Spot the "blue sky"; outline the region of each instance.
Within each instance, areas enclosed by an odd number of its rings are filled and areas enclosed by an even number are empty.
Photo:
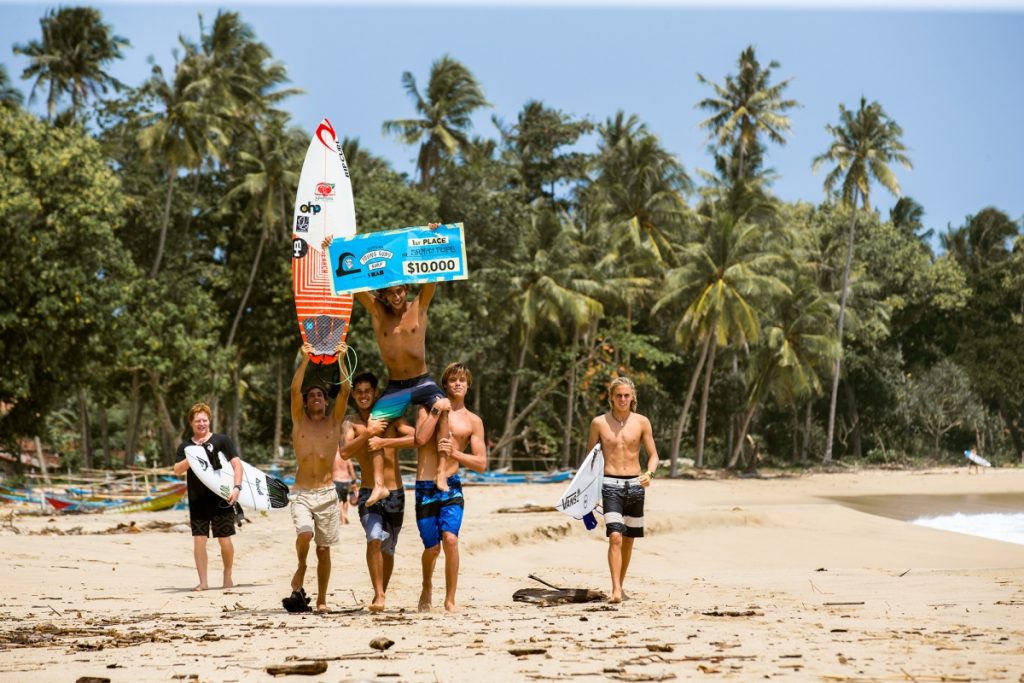
[[[667,0],[629,7],[609,0],[602,3],[569,2],[556,7],[537,1],[519,9],[480,1],[441,5],[420,2],[367,5],[331,2],[286,5],[264,1],[207,5],[188,3],[94,3],[117,33],[132,41],[125,60],[111,70],[122,81],[135,85],[148,75],[150,56],[170,68],[178,34],[198,36],[198,11],[211,21],[219,8],[237,10],[287,68],[293,84],[306,92],[286,103],[295,123],[311,130],[323,115],[330,117],[340,135],[359,138],[364,146],[390,160],[397,170],[412,172],[416,151],[381,135],[381,121],[414,115],[400,82],[402,71],[411,71],[423,87],[432,62],[446,53],[466,64],[482,84],[494,108],[476,117],[476,134],[495,138],[492,114],[510,123],[527,100],[534,99],[573,115],[603,122],[621,109],[638,115],[695,178],[697,168],[711,168],[705,133],[698,125],[706,115],[694,106],[711,91],[697,82],[697,72],[718,83],[734,70],[739,52],[751,43],[762,63],[778,60],[777,79],[793,78],[787,94],[799,101],[786,147],[770,146],[766,163],[778,172],[774,193],[786,200],[821,201],[824,171],[811,173],[811,160],[831,142],[824,126],[838,122],[838,104],[856,107],[861,95],[878,102],[903,128],[914,171],[897,171],[904,192],[925,206],[925,225],[940,232],[991,204],[1019,220],[1024,214],[1021,163],[1024,158],[1024,79],[1024,3],[1006,0],[984,4],[903,2],[895,9],[876,9],[882,2],[808,4],[792,2],[735,2],[726,7]],[[0,2],[0,59],[26,96],[31,84],[18,78],[26,63],[10,51],[13,44],[39,38],[39,19],[50,4]],[[876,187],[872,201],[885,215],[895,200]]]

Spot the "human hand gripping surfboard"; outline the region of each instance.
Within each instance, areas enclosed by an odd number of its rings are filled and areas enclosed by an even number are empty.
[[[600,501],[603,482],[604,461],[603,452],[599,441],[586,457],[568,486],[554,507],[572,518],[585,520],[588,530],[597,525],[593,513]]]
[[[332,124],[325,117],[319,124],[307,150],[299,180],[294,209],[292,255],[294,301],[302,340],[311,344],[315,350],[309,357],[314,363],[326,365],[336,362],[335,350],[346,338],[354,300],[351,294],[333,296],[330,270],[326,251],[322,246],[326,237],[353,237],[356,231],[354,203],[348,167]]]
[[[289,487],[275,477],[270,477],[254,466],[242,461],[243,476],[239,495],[237,502],[244,507],[260,511],[288,506]],[[229,498],[234,485],[234,471],[222,452],[210,454],[202,445],[190,445],[185,448],[185,455],[193,472],[206,487],[225,500]],[[210,461],[217,456],[220,467],[215,469]]]

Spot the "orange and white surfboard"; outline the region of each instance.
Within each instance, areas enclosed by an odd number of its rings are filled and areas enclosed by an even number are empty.
[[[307,150],[299,180],[294,212],[292,254],[293,292],[300,333],[304,342],[311,343],[315,349],[311,359],[314,363],[325,364],[336,362],[334,351],[339,342],[346,339],[354,301],[350,294],[333,296],[327,252],[322,246],[325,236],[350,237],[356,233],[355,210],[348,167],[332,124],[325,118],[320,123]]]

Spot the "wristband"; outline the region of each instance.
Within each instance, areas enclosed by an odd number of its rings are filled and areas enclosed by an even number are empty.
[[[644,473],[651,479],[655,478],[655,473],[652,471],[649,470]]]
[[[242,489],[242,485],[240,484],[236,484],[232,487],[235,489],[239,491],[243,490]]]

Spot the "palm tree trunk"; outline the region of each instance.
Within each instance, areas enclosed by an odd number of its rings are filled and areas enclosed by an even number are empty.
[[[91,432],[86,392],[84,387],[79,387],[77,394],[77,399],[80,419],[81,445],[80,449],[82,458],[81,466],[87,469],[92,469],[93,465]]]
[[[98,408],[98,415],[100,426],[100,433],[103,455],[103,466],[107,468],[112,468],[109,432],[109,422],[108,413],[106,407],[101,403]]]
[[[803,435],[800,459],[801,464],[807,462],[810,444],[812,426],[813,406],[813,401],[809,400],[805,408],[805,414]]]
[[[283,431],[283,395],[284,391],[283,370],[283,363],[279,354],[275,361],[275,403],[274,426],[273,449],[273,463],[279,464],[281,454],[281,450]]]
[[[516,370],[512,379],[504,424],[504,429],[501,440],[511,436],[516,401],[521,372],[524,366],[529,339],[529,334],[527,331],[520,350]],[[512,443],[508,442],[501,450],[499,454],[499,467],[508,467],[511,463],[511,451]]]
[[[253,258],[248,277],[246,287],[236,310],[225,345],[228,349],[232,347],[239,324],[252,291],[255,279],[259,268],[264,247],[267,237],[267,229],[264,228],[261,232],[256,253]]]
[[[561,467],[562,470],[568,469],[569,465],[571,448],[571,440],[574,412],[576,380],[576,359],[578,347],[579,334],[579,330],[574,324],[572,346],[572,358],[569,377],[567,406],[563,442],[563,449]]]
[[[132,370],[131,396],[129,410],[129,415],[123,464],[124,468],[131,467],[134,462],[138,441],[138,434],[141,415],[141,406],[142,400],[139,374],[139,370]]]
[[[161,434],[161,448],[160,461],[162,465],[173,465],[176,436],[175,429],[164,396],[160,388],[160,377],[156,372],[150,372],[150,382],[158,412],[158,418]]]
[[[709,334],[703,345],[696,368],[692,374],[688,389],[673,436],[670,454],[671,467],[670,472],[670,478],[678,475],[678,461],[682,434],[685,428],[700,374],[704,367],[707,358],[712,338]]]
[[[847,402],[847,409],[851,424],[851,433],[853,457],[859,459],[862,457],[862,446],[861,431],[854,387],[849,376],[843,383]]]
[[[162,216],[157,248],[152,267],[149,276],[151,279],[156,278],[159,272],[165,248],[171,206],[176,175],[176,169],[171,168],[169,172],[168,184]]]
[[[41,440],[39,436],[35,436],[34,441],[35,449],[39,467],[44,483],[47,487],[50,485],[50,481],[47,467],[41,443]],[[18,454],[20,460],[20,451]]]
[[[712,340],[707,363],[707,368],[705,372],[700,405],[698,423],[698,429],[696,437],[696,444],[695,467],[700,468],[704,466],[704,461],[703,457],[708,399],[710,386],[717,346],[717,344]]]
[[[853,254],[856,223],[856,200],[851,209],[852,215],[848,238],[848,245],[842,280],[840,306],[837,328],[838,340],[840,352],[834,363],[825,452],[822,459],[826,463],[832,462],[833,456],[833,444],[835,432],[835,420],[838,390],[843,350],[843,338],[845,315],[849,291],[849,279]]]
[[[240,374],[240,359],[232,370],[232,417],[230,423],[230,428],[229,435],[241,455],[240,427],[241,409]]]
[[[759,402],[755,401],[745,412],[739,431],[735,446],[727,464],[727,468],[731,469],[735,467],[743,450],[743,444],[753,418],[759,406]]]

